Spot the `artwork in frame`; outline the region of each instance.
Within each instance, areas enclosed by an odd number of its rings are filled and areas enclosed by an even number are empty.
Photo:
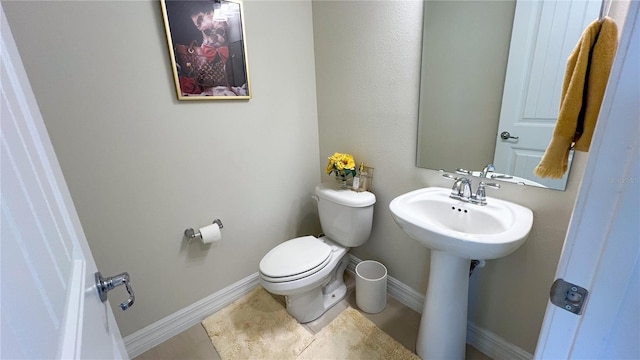
[[[178,100],[213,100],[250,99],[252,95],[250,85],[245,36],[242,2],[234,0],[161,0],[161,4],[174,78]]]

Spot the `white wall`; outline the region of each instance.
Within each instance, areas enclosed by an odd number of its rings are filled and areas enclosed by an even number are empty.
[[[137,303],[125,313],[113,308],[124,337],[258,270],[258,261],[267,251],[287,238],[319,231],[315,203],[310,199],[320,171],[310,1],[245,1],[246,40],[254,99],[246,101],[177,102],[159,1],[141,1],[2,2],[8,18],[54,146],[99,269],[105,276],[129,271]],[[210,248],[196,243],[187,244],[182,234],[185,228],[209,224],[217,216],[224,222],[224,241]],[[125,295],[121,290],[108,294],[116,306]]]
[[[425,186],[451,186],[450,181],[443,178],[436,172],[415,167],[422,21],[422,1],[360,1],[356,2],[314,1],[313,10],[321,163],[334,151],[352,152],[358,161],[366,161],[375,167],[374,190],[378,200],[375,209],[373,232],[369,243],[351,251],[361,259],[375,259],[387,264],[390,275],[421,292],[426,290],[429,263],[427,250],[402,232],[392,220],[388,207],[389,202],[399,194]],[[534,224],[529,239],[518,251],[502,259],[489,261],[486,267],[475,272],[471,280],[469,319],[533,354],[547,301],[549,287],[552,282],[587,156],[580,152],[575,159],[567,187],[564,192],[506,184],[499,191],[489,190],[491,195],[524,205],[534,210]]]

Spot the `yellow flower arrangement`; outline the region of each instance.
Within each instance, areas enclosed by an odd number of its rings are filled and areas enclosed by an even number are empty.
[[[344,180],[346,180],[347,175],[351,174],[352,176],[356,176],[356,167],[354,159],[351,154],[341,153],[336,152],[328,158],[329,162],[327,166],[326,173],[329,174],[334,173],[339,176]]]

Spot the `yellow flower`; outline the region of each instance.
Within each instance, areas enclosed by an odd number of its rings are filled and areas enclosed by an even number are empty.
[[[334,164],[331,160],[330,158],[329,164],[327,166],[326,173],[329,174],[334,170]]]
[[[326,171],[328,175],[335,170],[338,175],[344,176],[348,173],[355,174],[355,162],[351,154],[336,153],[328,158],[329,160]]]

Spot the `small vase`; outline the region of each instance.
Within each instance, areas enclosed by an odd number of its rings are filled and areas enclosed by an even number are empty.
[[[348,189],[347,181],[346,177],[336,176],[336,180],[338,184],[338,189],[344,190]]]

